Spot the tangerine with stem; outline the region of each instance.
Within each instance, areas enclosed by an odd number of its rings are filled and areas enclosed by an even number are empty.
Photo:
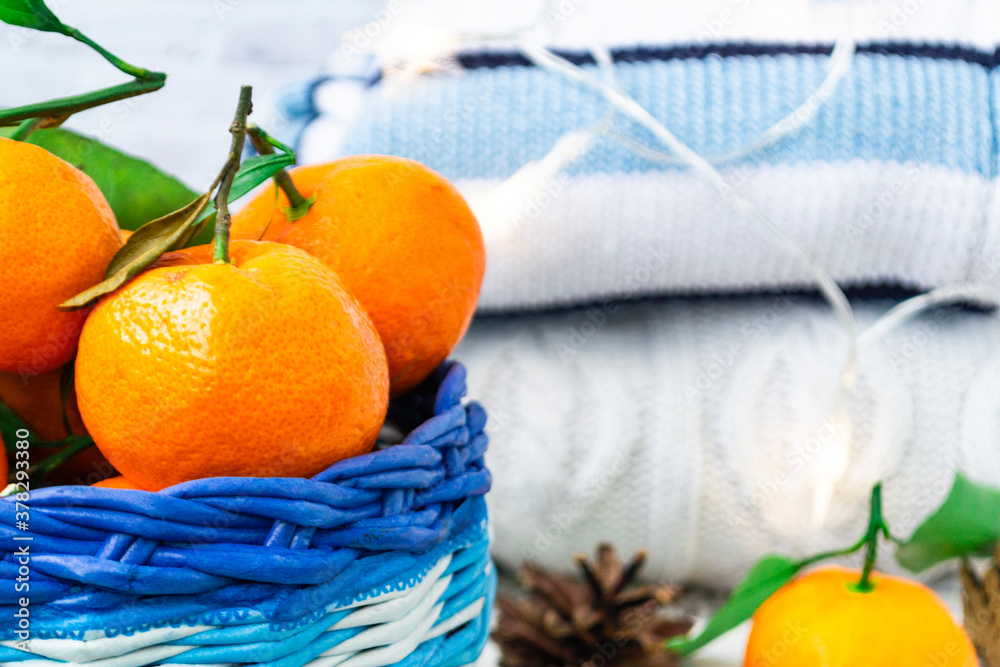
[[[969,639],[934,592],[919,583],[878,573],[872,573],[869,591],[858,587],[861,571],[840,567],[823,567],[797,578],[769,598],[755,613],[743,666],[799,667],[837,665],[856,667],[925,667],[974,667],[978,664],[975,651]]]
[[[357,155],[326,163],[291,169],[289,176],[301,198],[313,201],[304,215],[289,208],[288,194],[276,192],[274,185],[260,193],[232,218],[232,238],[269,240],[292,245],[310,252],[335,271],[369,314],[384,344],[389,364],[392,396],[416,386],[444,361],[463,336],[473,316],[485,269],[484,243],[476,218],[462,196],[445,178],[416,161],[383,155]]]
[[[337,460],[365,453],[374,445],[388,407],[388,371],[382,346],[368,316],[331,271],[309,254],[289,246],[264,242],[234,241],[228,245],[229,262],[213,263],[214,248],[206,245],[165,254],[152,268],[98,303],[85,325],[76,364],[76,388],[82,417],[95,442],[115,468],[141,489],[158,490],[183,481],[212,476],[306,477],[316,474]]]

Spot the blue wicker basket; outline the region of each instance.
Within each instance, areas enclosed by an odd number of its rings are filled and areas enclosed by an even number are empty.
[[[70,663],[107,667],[154,665],[240,665],[373,667],[379,665],[461,665],[474,661],[486,641],[496,579],[489,557],[484,495],[491,484],[484,462],[486,413],[475,401],[463,405],[465,368],[453,362],[443,366],[420,387],[390,405],[390,420],[407,433],[402,442],[334,465],[312,479],[216,478],[186,482],[158,493],[85,487],[57,487],[31,492],[25,509],[11,496],[0,501],[0,568],[2,572],[0,664],[50,665]]]

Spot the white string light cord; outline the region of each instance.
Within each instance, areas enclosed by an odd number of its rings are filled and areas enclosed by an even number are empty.
[[[700,174],[717,189],[724,199],[737,209],[751,216],[773,235],[801,258],[813,274],[823,295],[831,304],[851,338],[851,345],[845,369],[847,376],[852,376],[856,359],[857,338],[853,312],[845,295],[830,275],[816,263],[805,249],[772,221],[756,206],[737,192],[709,162],[681,141],[661,123],[631,97],[579,67],[560,57],[541,45],[522,38],[517,44],[526,57],[538,66],[585,86],[604,97],[614,108],[642,125],[674,152],[677,157]]]
[[[738,194],[711,165],[728,163],[748,156],[787,137],[809,124],[850,70],[857,46],[849,28],[853,15],[853,2],[848,2],[848,27],[835,44],[823,82],[802,104],[747,145],[725,153],[702,156],[691,150],[617,85],[613,60],[610,51],[602,45],[590,49],[604,81],[523,36],[532,26],[502,33],[455,36],[453,42],[514,41],[525,56],[539,67],[593,90],[613,106],[608,115],[595,124],[564,134],[543,159],[526,164],[497,188],[472,202],[486,233],[511,233],[510,224],[525,201],[570,164],[586,153],[598,137],[607,135],[641,157],[662,163],[688,166],[711,183],[734,208],[750,216],[804,262],[847,333],[849,344],[831,414],[838,436],[824,448],[826,455],[810,476],[815,485],[813,519],[818,525],[826,515],[837,483],[843,478],[849,463],[851,428],[849,407],[856,380],[858,349],[871,344],[904,322],[927,309],[964,299],[995,304],[1000,301],[996,292],[990,293],[988,281],[976,281],[944,287],[897,304],[859,338],[851,305],[832,277],[793,239],[748,200]],[[612,128],[612,120],[620,112],[647,128],[668,150],[644,144]]]
[[[941,304],[969,298],[990,302],[982,283],[975,282],[944,287],[901,303],[887,313],[859,338],[850,304],[836,282],[801,246],[754,205],[736,192],[711,165],[736,161],[792,135],[809,124],[832,95],[851,67],[856,50],[856,42],[848,29],[837,41],[831,55],[827,73],[820,85],[802,104],[750,143],[727,153],[702,156],[691,150],[617,85],[613,59],[609,50],[604,45],[592,47],[591,52],[604,81],[523,36],[527,29],[495,34],[463,35],[458,41],[477,41],[514,40],[527,58],[540,67],[593,90],[611,103],[612,109],[599,123],[564,134],[543,159],[529,163],[475,204],[488,231],[504,231],[517,209],[539,188],[588,151],[598,137],[608,135],[641,157],[666,164],[687,165],[708,180],[733,207],[752,217],[784,245],[801,258],[814,277],[821,293],[834,310],[848,335],[848,348],[831,414],[833,422],[839,425],[837,442],[825,448],[829,455],[817,465],[825,473],[815,476],[813,518],[818,524],[826,516],[836,484],[847,470],[851,427],[848,411],[856,378],[858,349],[874,342],[902,323],[923,311]],[[615,130],[611,124],[616,113],[622,113],[649,129],[670,151],[649,146]]]
[[[529,162],[491,192],[472,202],[485,232],[497,234],[509,232],[509,221],[516,218],[516,211],[541,188],[567,166],[587,152],[594,140],[603,135],[613,138],[640,157],[666,164],[687,164],[683,158],[640,142],[614,129],[611,123],[616,113],[613,108],[606,117],[594,125],[566,133],[541,160]],[[856,50],[856,42],[848,30],[836,43],[831,55],[827,74],[819,88],[800,105],[749,144],[724,154],[703,156],[708,162],[716,164],[731,162],[748,156],[793,134],[810,123],[818,111],[832,96],[838,85],[850,69]],[[609,87],[618,89],[613,59],[610,50],[604,45],[591,46],[591,53]],[[516,31],[493,34],[464,35],[459,41],[521,40],[526,28]]]
[[[511,222],[518,218],[517,214],[530,199],[555,178],[565,168],[587,152],[597,138],[610,132],[616,113],[612,108],[600,121],[589,126],[568,132],[559,138],[543,159],[529,162],[495,188],[484,195],[470,200],[470,204],[476,214],[485,236],[491,238],[512,233]],[[608,85],[617,87],[617,77],[610,52],[605,48],[594,46],[591,52]],[[504,39],[517,39],[519,34],[507,34]]]
[[[827,74],[820,86],[802,104],[772,126],[751,143],[727,153],[705,155],[703,159],[713,164],[723,164],[744,158],[781,140],[795,133],[810,123],[823,105],[831,98],[839,84],[850,70],[856,50],[856,41],[851,34],[845,34],[836,43],[831,55]],[[648,159],[667,164],[686,164],[685,159],[639,142],[629,136],[611,129],[608,134],[637,154]],[[610,52],[604,46],[603,50],[610,56]]]
[[[862,334],[859,339],[860,348],[871,345],[897,327],[923,312],[935,307],[963,302],[979,303],[985,306],[994,307],[1000,304],[1000,295],[995,282],[975,280],[968,282],[943,286],[926,293],[912,297],[898,304],[887,312]]]
[[[814,277],[821,293],[834,310],[848,336],[848,350],[840,376],[840,382],[831,411],[831,418],[837,426],[838,437],[825,448],[825,455],[816,467],[814,501],[812,516],[814,523],[821,524],[828,512],[835,486],[846,470],[849,455],[851,424],[848,411],[855,382],[858,350],[858,336],[853,311],[847,298],[830,274],[819,265],[802,246],[771,220],[754,204],[740,195],[706,159],[687,146],[630,96],[542,46],[522,37],[517,46],[527,58],[540,67],[581,85],[602,96],[617,111],[631,118],[647,129],[671,151],[674,156],[712,184],[727,202],[737,210],[752,217],[786,247],[801,258]],[[754,150],[794,132],[810,120],[848,70],[855,50],[852,38],[846,37],[839,41],[839,59],[822,87],[791,116],[779,122],[744,150]]]

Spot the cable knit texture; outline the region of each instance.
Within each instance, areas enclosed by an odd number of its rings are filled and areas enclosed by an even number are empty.
[[[1000,366],[1000,321],[996,315],[947,308],[913,321],[861,352],[859,381],[850,412],[853,428],[846,474],[836,489],[830,510],[821,526],[812,524],[812,489],[837,460],[838,444],[827,423],[847,339],[826,305],[809,298],[795,295],[747,299],[647,302],[543,315],[480,319],[458,351],[470,370],[470,393],[489,407],[491,448],[487,460],[497,479],[490,497],[495,556],[511,567],[526,557],[559,568],[603,538],[625,551],[647,546],[651,554],[650,576],[722,586],[735,584],[755,558],[773,550],[799,556],[850,543],[863,531],[867,499],[874,481],[885,479],[886,513],[895,533],[905,536],[944,499],[956,467],[992,484],[1000,484],[1000,396],[995,388]],[[862,329],[873,322],[891,303],[855,304]]]

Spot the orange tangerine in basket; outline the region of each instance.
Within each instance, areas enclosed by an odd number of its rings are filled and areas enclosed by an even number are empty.
[[[219,476],[307,477],[336,462],[371,450],[387,412],[388,370],[380,340],[368,316],[335,275],[312,255],[287,245],[237,240],[230,244],[230,263],[213,263],[210,245],[165,254],[151,269],[99,302],[85,324],[76,363],[76,388],[82,417],[95,442],[115,468],[140,489],[158,490],[186,480]]]
[[[54,442],[72,435],[87,435],[79,411],[74,388],[70,385],[64,402],[61,387],[61,375],[64,369],[60,368],[46,373],[24,376],[14,373],[0,373],[0,401],[8,407],[27,425],[32,442],[43,441]],[[79,452],[48,473],[45,478],[47,484],[85,484],[94,482],[116,473],[97,448],[90,447]],[[31,456],[31,463],[36,464],[61,450],[49,447],[42,448],[34,447]]]
[[[139,490],[143,490],[122,476],[117,476],[102,480],[90,485],[95,487],[116,489]]]
[[[291,222],[285,212],[289,202],[283,192],[276,195],[274,185],[257,195],[233,219],[232,238],[261,239],[289,244],[312,253],[338,274],[369,314],[386,348],[393,396],[416,386],[444,361],[463,336],[473,315],[485,269],[485,253],[482,235],[475,216],[458,191],[442,176],[414,160],[380,155],[356,155],[328,163],[305,166],[290,170],[291,179],[304,197],[316,197],[307,215]]]
[[[63,312],[56,309],[59,304],[100,281],[112,257],[123,244],[114,216],[104,197],[90,178],[77,168],[37,146],[0,137],[0,285],[0,371],[28,374],[44,373],[64,365],[72,358],[87,311]]]

